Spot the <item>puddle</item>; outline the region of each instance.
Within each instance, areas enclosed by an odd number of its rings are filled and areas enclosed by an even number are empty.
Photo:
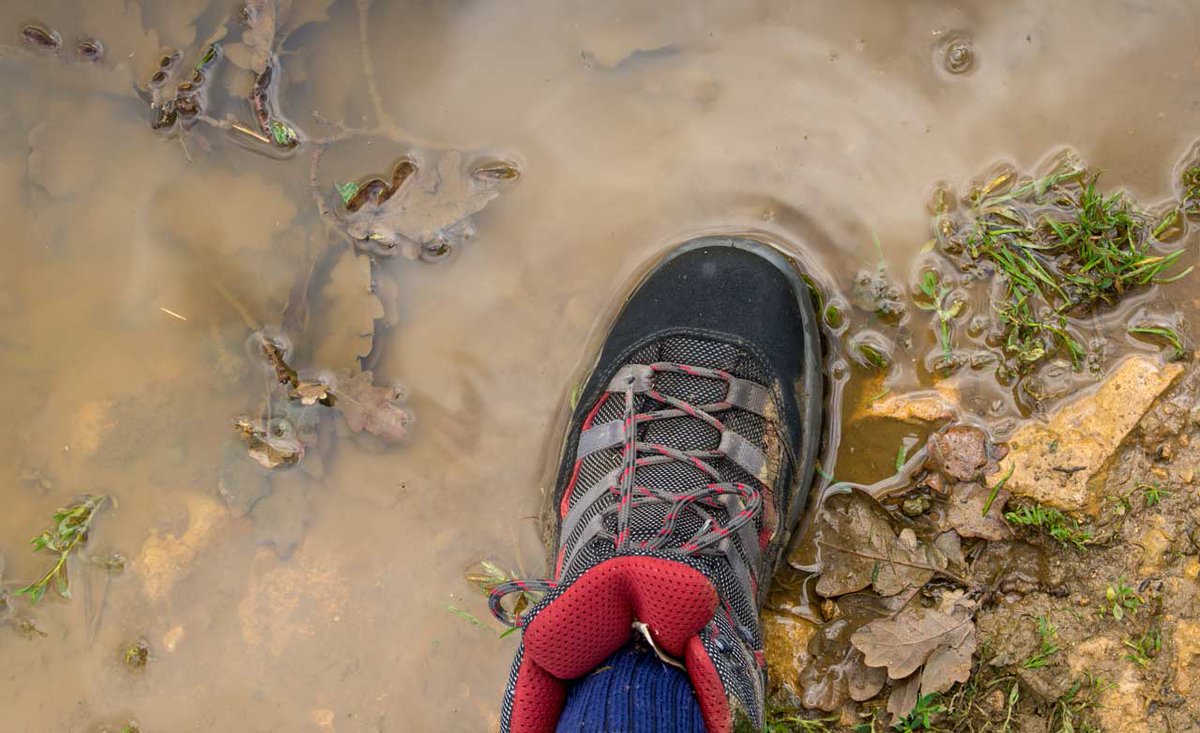
[[[1151,204],[1172,197],[1174,170],[1196,132],[1195,9],[1110,2],[1075,13],[1033,2],[916,8],[855,1],[828,8],[779,3],[383,4],[307,1],[278,4],[279,65],[269,91],[252,100],[262,60],[238,23],[237,3],[10,2],[1,11],[0,203],[7,245],[0,275],[0,368],[7,377],[7,419],[0,424],[0,544],[6,583],[41,575],[47,559],[26,546],[58,507],[81,493],[111,494],[118,502],[96,518],[88,553],[130,558],[123,574],[75,563],[72,601],[13,602],[46,636],[0,627],[0,652],[9,671],[0,702],[14,727],[89,731],[138,719],[144,729],[473,730],[494,728],[515,637],[504,638],[465,572],[484,558],[533,576],[544,571],[537,521],[558,419],[615,295],[668,243],[707,231],[749,231],[801,246],[832,303],[850,304],[858,271],[880,265],[906,288],[931,230],[927,201],[938,180],[960,188],[999,159],[1028,170],[1066,144],[1105,172],[1104,182]],[[378,384],[404,384],[414,421],[408,445],[385,447],[352,430],[338,433],[316,468],[273,483],[260,515],[232,509],[219,492],[222,453],[238,416],[257,414],[271,378],[245,344],[262,327],[282,328],[294,342],[299,369],[346,369],[364,357]],[[449,205],[436,194],[393,201],[420,209],[419,227],[381,229],[391,214],[338,220],[336,184],[390,178],[408,155],[461,196]],[[225,33],[223,61],[205,73],[204,112],[219,124],[153,131],[145,87],[171,49],[193,70],[209,41]],[[889,474],[907,434],[846,433],[832,474],[868,484]],[[964,406],[982,415],[999,398],[998,422],[1016,411],[986,373],[968,372],[958,389]],[[912,353],[899,353],[889,389],[901,392],[931,383],[916,361],[935,336],[917,319]],[[375,254],[397,234],[437,263],[383,255],[368,269],[338,234],[347,230]],[[1192,313],[1192,277],[1138,297],[1136,307]],[[867,369],[845,362],[846,408],[881,389]],[[298,130],[299,147],[275,143],[278,127],[256,127],[259,111]],[[144,669],[127,670],[121,652],[143,639],[149,652]],[[59,51],[26,41],[31,22],[58,35]],[[850,319],[851,332],[876,325],[861,314]],[[319,165],[312,165],[313,140],[325,142]],[[321,217],[309,180],[329,210]]]

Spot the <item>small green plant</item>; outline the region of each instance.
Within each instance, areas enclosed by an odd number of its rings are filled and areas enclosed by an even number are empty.
[[[947,361],[953,357],[950,324],[962,311],[965,306],[964,300],[951,298],[952,290],[941,278],[940,274],[933,270],[927,270],[923,273],[918,289],[922,297],[914,297],[913,302],[919,309],[934,313],[938,342],[942,349],[943,356]]]
[[[941,695],[936,693],[919,697],[915,707],[909,714],[894,724],[892,729],[901,733],[915,733],[919,731],[934,731],[934,718],[946,712],[947,709],[941,700]]]
[[[1082,528],[1077,521],[1058,510],[1035,503],[1023,505],[1003,515],[1010,524],[1036,529],[1044,532],[1056,541],[1065,546],[1073,546],[1078,549],[1085,549],[1092,539],[1092,534],[1089,530]]]
[[[446,610],[452,614],[461,618],[471,624],[478,627],[483,625],[481,620],[471,612],[464,610],[453,604],[447,604]]]
[[[32,538],[31,542],[34,552],[45,550],[58,555],[57,561],[43,577],[34,583],[16,591],[16,595],[25,595],[33,605],[42,599],[52,583],[61,597],[70,599],[70,594],[67,559],[86,542],[91,525],[98,511],[108,500],[107,495],[97,496],[85,496],[75,503],[58,509],[53,518],[53,526]]]
[[[891,364],[891,360],[889,356],[885,351],[869,341],[864,340],[854,345],[855,350],[859,353],[865,362],[873,368],[881,370],[888,368]]]
[[[502,584],[517,579],[517,574],[506,570],[496,563],[485,559],[468,571],[466,578],[470,583],[478,587],[485,595],[491,593],[493,589]],[[542,594],[525,590],[512,594],[514,598],[510,610],[515,615],[520,615],[537,603]],[[500,633],[500,637],[504,638],[519,631],[514,627]]]
[[[1151,629],[1136,639],[1124,639],[1123,644],[1131,651],[1126,654],[1125,659],[1133,662],[1143,668],[1147,668],[1161,650],[1161,635],[1158,629]]]
[[[1013,464],[1006,473],[990,490],[981,512],[981,516],[987,516],[992,506],[1000,491],[1012,476],[1015,470],[1015,464]]]
[[[1180,205],[1181,210],[1190,215],[1200,214],[1200,166],[1193,166],[1186,169],[1181,176],[1181,182],[1183,189]]]
[[[1126,585],[1123,578],[1119,578],[1115,585],[1109,585],[1106,590],[1106,601],[1109,605],[1109,612],[1115,620],[1122,621],[1126,614],[1135,615],[1143,601],[1134,588]]]
[[[1039,669],[1044,667],[1048,664],[1050,657],[1058,652],[1060,647],[1056,644],[1057,632],[1057,627],[1052,623],[1047,615],[1040,615],[1038,619],[1038,631],[1040,639],[1040,646],[1037,652],[1024,661],[1021,666],[1025,669]]]
[[[339,182],[334,184],[336,191],[344,204],[348,206],[359,190],[359,184],[355,182]]]
[[[807,717],[798,710],[768,705],[766,712],[765,733],[828,733],[832,730],[831,726],[839,720],[838,716],[819,717]],[[745,725],[737,730],[758,731],[747,720]]]
[[[1152,483],[1139,483],[1135,488],[1143,494],[1144,503],[1146,508],[1151,508],[1162,502],[1160,501],[1171,492],[1162,489],[1161,484],[1156,482]]]
[[[150,659],[150,655],[149,646],[146,641],[139,639],[126,647],[122,652],[122,661],[130,670],[138,670],[144,668]]]
[[[1086,681],[1076,680],[1072,683],[1068,691],[1056,700],[1052,710],[1048,729],[1054,733],[1103,733],[1102,729],[1092,724],[1090,714],[1097,704],[1098,693],[1107,687],[1099,678],[1088,674]]]

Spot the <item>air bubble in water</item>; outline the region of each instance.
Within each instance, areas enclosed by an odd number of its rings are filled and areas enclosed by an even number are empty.
[[[942,66],[949,73],[959,75],[970,71],[976,66],[976,56],[974,48],[968,39],[960,36],[949,39],[944,45],[942,53]]]

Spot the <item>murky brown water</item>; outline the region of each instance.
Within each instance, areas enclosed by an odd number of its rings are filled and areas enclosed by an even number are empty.
[[[123,552],[131,567],[108,583],[96,567],[73,566],[73,600],[15,601],[16,617],[35,619],[45,638],[0,627],[0,702],[7,730],[91,730],[137,718],[145,730],[485,730],[493,727],[515,637],[503,638],[463,570],[483,557],[532,574],[542,571],[536,520],[556,420],[614,294],[668,242],[713,229],[757,230],[804,246],[821,279],[847,290],[856,270],[877,260],[873,237],[901,281],[930,235],[926,201],[935,180],[962,182],[999,158],[1027,167],[1068,144],[1145,202],[1169,198],[1171,169],[1200,128],[1200,8],[1191,2],[965,3],[616,2],[380,3],[368,12],[369,58],[389,133],[332,145],[318,172],[325,196],[333,181],[386,173],[395,159],[456,148],[468,161],[497,155],[517,162],[523,174],[476,218],[477,236],[440,265],[390,259],[374,275],[396,285],[372,357],[378,379],[406,383],[417,420],[411,445],[383,450],[340,435],[318,478],[293,470],[248,517],[232,514],[217,490],[222,449],[234,417],[256,411],[264,391],[261,367],[246,357],[245,339],[259,325],[279,325],[290,293],[332,242],[315,211],[306,146],[286,160],[254,154],[222,132],[197,128],[186,139],[153,132],[138,94],[166,47],[193,55],[236,10],[233,2],[13,2],[0,9],[0,178],[5,264],[0,269],[0,367],[6,379],[6,417],[0,425],[0,545],[7,582],[25,583],[47,567],[25,544],[59,505],[81,492],[110,492],[120,504],[98,518],[88,553]],[[288,12],[308,20],[281,48],[280,110],[311,138],[332,134],[309,113],[362,128],[380,124],[363,65],[357,4],[295,1]],[[294,335],[300,356],[353,361],[378,307],[334,294],[312,300],[308,332]],[[874,480],[891,471],[897,439],[850,434],[836,463],[839,479]],[[18,41],[19,28],[33,20],[59,31],[66,49],[56,57],[32,52]],[[941,47],[953,36],[971,40],[976,68],[957,77],[942,70]],[[137,637],[148,640],[153,658],[139,674],[123,669],[118,651]],[[78,36],[100,38],[106,56],[99,64],[71,60]],[[1153,296],[1191,304],[1192,278]],[[244,95],[254,76],[230,71],[221,82]],[[902,363],[894,388],[916,386],[919,371]]]

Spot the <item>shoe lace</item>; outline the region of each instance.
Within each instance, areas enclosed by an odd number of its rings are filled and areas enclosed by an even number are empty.
[[[614,479],[595,500],[611,502],[599,511],[599,527],[609,526],[604,520],[615,515],[615,533],[602,528],[586,539],[599,537],[612,541],[616,555],[658,550],[686,556],[732,552],[722,541],[755,519],[762,508],[762,492],[756,485],[725,480],[712,461],[730,458],[761,481],[762,456],[758,449],[731,430],[714,414],[735,408],[750,409],[763,414],[770,394],[759,384],[738,378],[723,370],[668,362],[657,362],[647,365],[628,364],[619,370],[607,388],[607,393],[624,393],[624,408],[620,426],[622,461]],[[665,444],[638,440],[639,428],[647,423],[690,416],[719,431],[722,440],[716,449],[681,450]],[[655,374],[673,373],[727,382],[726,395],[721,401],[695,405],[654,388]],[[489,608],[496,619],[512,627],[523,627],[527,621],[526,614],[511,613],[502,603],[510,594],[545,594],[557,588],[559,583],[549,579],[515,579],[495,585],[489,594]],[[677,491],[642,485],[637,480],[638,468],[678,461],[697,469],[712,480],[687,490]],[[668,505],[659,530],[646,540],[632,541],[630,527],[635,509],[657,504]],[[675,547],[668,547],[679,519],[688,510],[700,512],[703,520],[698,530]],[[659,407],[640,413],[636,407],[639,393]],[[740,501],[741,507],[733,512],[720,498],[735,495]],[[729,520],[721,524],[712,512],[706,510],[727,510]]]

